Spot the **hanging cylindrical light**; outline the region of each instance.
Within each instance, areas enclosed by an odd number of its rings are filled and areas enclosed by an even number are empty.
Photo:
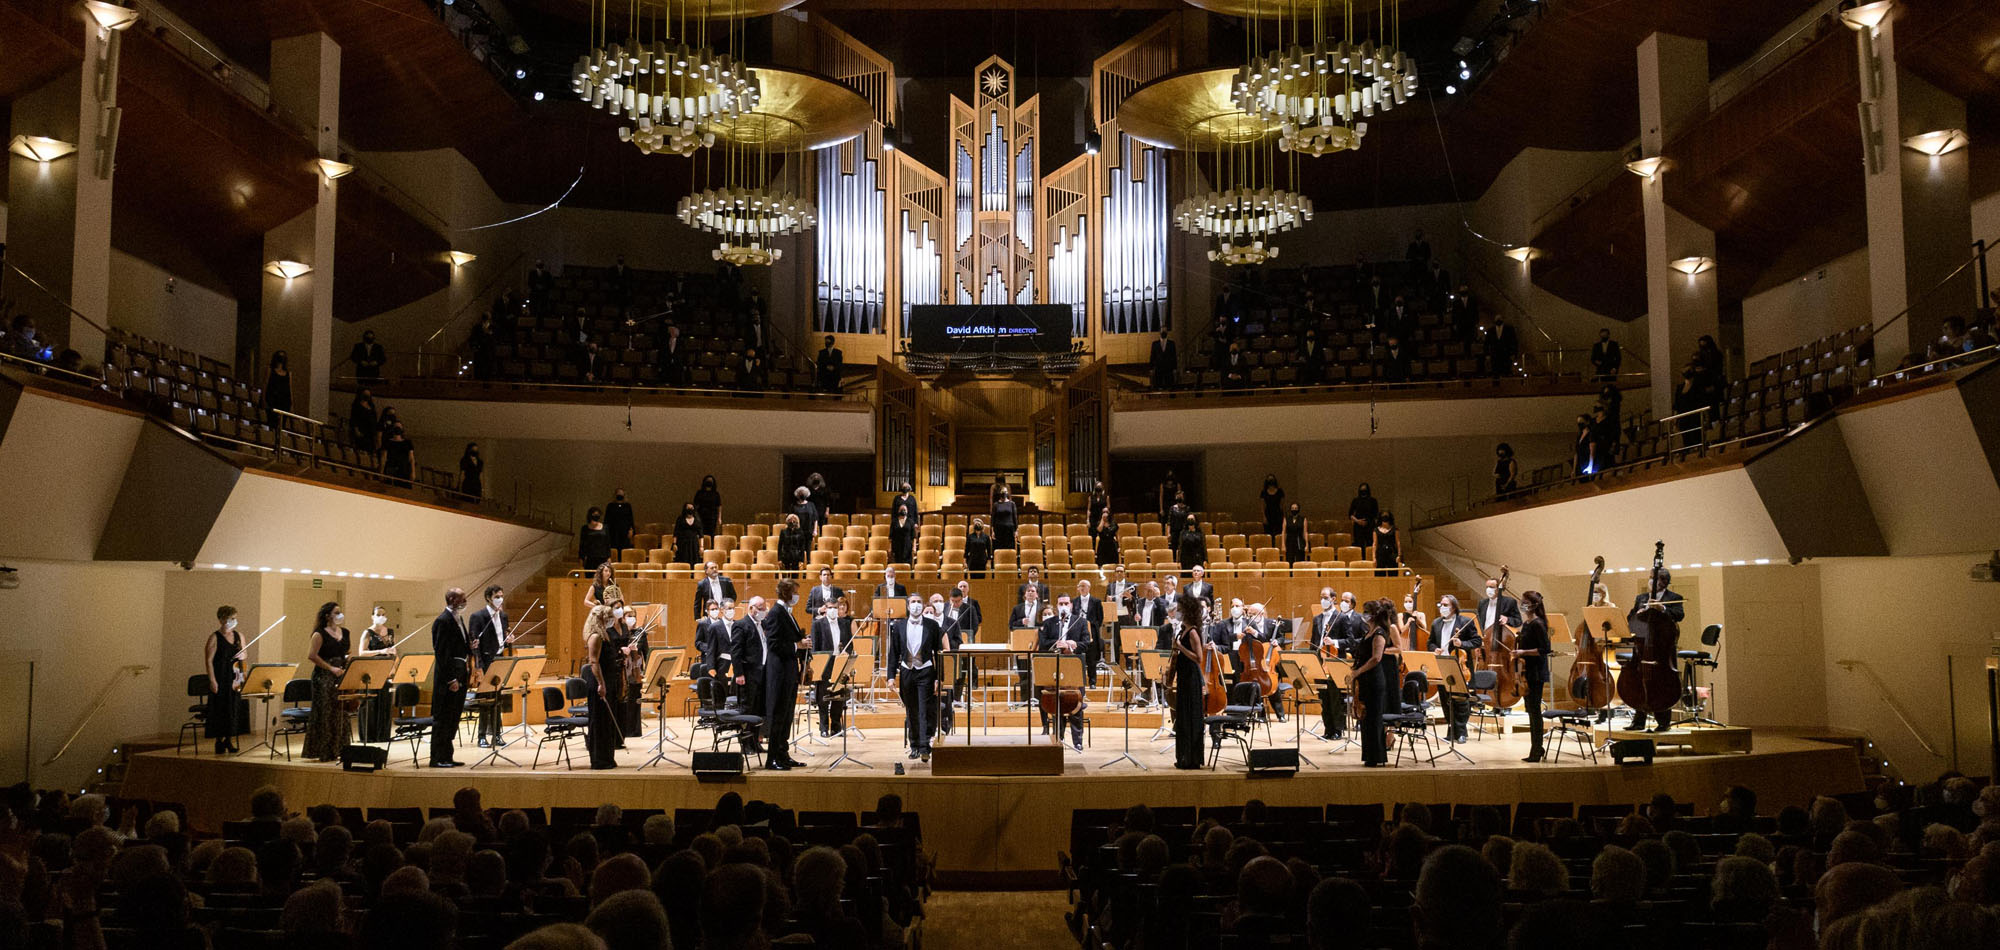
[[[774,247],[774,239],[815,228],[818,214],[805,186],[805,177],[813,163],[806,159],[803,130],[792,118],[755,112],[731,124],[717,146],[709,151],[709,179],[714,186],[682,198],[676,210],[681,221],[690,227],[722,236],[720,245],[710,253],[713,259],[739,266],[768,265],[782,259],[782,249]]]
[[[572,91],[596,108],[625,118],[618,135],[647,153],[666,152],[685,156],[714,143],[714,135],[703,126],[755,111],[762,92],[753,72],[740,60],[742,6],[699,0],[590,0],[592,50],[580,57],[572,69]],[[725,48],[718,53],[709,43],[712,34],[718,34]]]
[[[1399,48],[1399,0],[1376,0],[1372,28],[1357,29],[1355,6],[1367,0],[1257,0],[1259,6],[1246,25],[1252,49],[1230,92],[1236,105],[1279,126],[1278,148],[1316,156],[1359,148],[1367,127],[1366,118],[1404,104],[1418,89],[1417,65]],[[1276,47],[1259,51],[1259,33],[1267,29],[1260,17],[1275,17]]]

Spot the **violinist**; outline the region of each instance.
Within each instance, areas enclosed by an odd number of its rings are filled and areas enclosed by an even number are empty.
[[[237,752],[236,737],[243,730],[238,715],[239,696],[245,669],[243,638],[237,631],[238,622],[236,607],[225,605],[216,610],[218,628],[206,639],[205,648],[210,692],[205,723],[206,736],[214,740],[214,753],[219,755]]]
[[[1554,652],[1550,640],[1543,597],[1539,592],[1530,590],[1523,593],[1522,602],[1525,620],[1511,655],[1522,663],[1523,701],[1528,715],[1531,744],[1530,754],[1522,761],[1533,763],[1543,761],[1542,702],[1544,688],[1550,677],[1548,658]]]
[[[1353,681],[1357,696],[1363,707],[1362,720],[1359,727],[1362,735],[1362,759],[1365,767],[1384,767],[1387,763],[1385,724],[1382,719],[1389,690],[1383,663],[1390,637],[1389,628],[1393,621],[1390,603],[1385,600],[1372,600],[1366,605],[1363,614],[1367,627],[1365,636],[1354,648]]]
[[[1182,623],[1181,616],[1198,616],[1200,602],[1188,597],[1183,597],[1168,608],[1167,621],[1159,628],[1163,637],[1169,637],[1173,656],[1169,682],[1174,689],[1173,710],[1175,745],[1175,768],[1184,770],[1201,768],[1204,756],[1203,662],[1205,645],[1197,623]]]
[[[1231,598],[1227,619],[1216,622],[1210,627],[1208,634],[1212,647],[1227,654],[1228,671],[1232,674],[1232,680],[1241,677],[1240,647],[1251,628],[1247,620],[1245,606],[1241,598]]]
[[[1677,624],[1685,620],[1684,598],[1670,588],[1671,572],[1660,567],[1649,590],[1636,596],[1632,607],[1628,613],[1628,622],[1644,613],[1649,619],[1657,617],[1671,620]],[[1640,628],[1635,627],[1631,644],[1633,657],[1643,656],[1646,651],[1646,637],[1639,635]],[[1630,731],[1644,731],[1647,727],[1647,714],[1643,711],[1636,711],[1629,727]],[[1669,726],[1669,718],[1662,713],[1652,731],[1665,732]]]
[[[1056,598],[1056,615],[1042,623],[1037,650],[1041,652],[1068,655],[1081,655],[1090,632],[1084,619],[1073,610],[1070,595],[1064,594]],[[1084,704],[1080,703],[1066,718],[1072,734],[1072,746],[1081,753],[1083,744],[1083,720]],[[1049,733],[1048,714],[1045,706],[1042,714],[1044,735]],[[1079,691],[1083,684],[1077,683]],[[1058,722],[1058,733],[1062,724]]]
[[[1329,587],[1321,589],[1319,603],[1321,610],[1313,619],[1310,646],[1328,657],[1348,652],[1350,643],[1359,637],[1365,629],[1353,609],[1353,596],[1351,592],[1342,594],[1337,606],[1334,591]],[[1322,682],[1320,693],[1324,735],[1329,739],[1342,737],[1345,730],[1345,696],[1330,678]]]
[[[854,653],[853,622],[846,597],[839,597],[822,603],[811,626],[811,652],[816,653]],[[844,720],[848,691],[844,685],[830,683],[824,679],[813,682],[812,695],[819,712],[821,736],[834,736],[844,731]]]
[[[1446,594],[1440,597],[1437,606],[1439,616],[1431,625],[1430,642],[1436,655],[1459,657],[1462,664],[1462,672],[1469,677],[1471,673],[1469,658],[1472,652],[1481,649],[1483,643],[1476,624],[1460,613],[1456,595]],[[1469,695],[1447,692],[1440,693],[1446,719],[1449,725],[1447,741],[1463,744],[1467,741],[1467,728],[1470,712]]]

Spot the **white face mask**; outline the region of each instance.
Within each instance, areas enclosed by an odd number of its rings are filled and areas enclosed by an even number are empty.
[[[1487,587],[1485,591],[1485,597],[1488,599],[1492,599],[1496,596],[1497,588],[1491,587]]]
[[[733,608],[724,612],[725,618],[733,621],[736,617],[736,612]]]
[[[1346,601],[1342,601],[1340,605],[1340,611],[1343,613],[1349,613],[1353,611],[1353,606],[1352,602]]]
[[[718,609],[710,609],[708,612],[708,616],[711,620],[720,618],[722,612]]]
[[[228,631],[234,631],[238,625],[238,620],[234,618],[231,618],[224,623],[224,629]]]
[[[1447,604],[1440,603],[1438,609],[1441,616],[1450,616],[1455,614],[1455,609]]]
[[[1333,605],[1333,599],[1324,597],[1320,599],[1320,605],[1323,610],[1331,609]]]
[[[332,623],[337,624],[344,622],[344,612],[337,612],[332,615]]]
[[[910,602],[907,612],[909,616],[920,616],[925,612],[922,604],[917,602]]]
[[[1229,612],[1230,619],[1241,619],[1244,614],[1242,607],[1232,606]]]
[[[612,609],[612,616],[616,619],[623,619],[626,613],[626,609],[622,607]]]
[[[1070,614],[1069,608],[1065,607],[1059,610],[1059,612],[1062,619],[1067,620]]]
[[[504,598],[497,596],[490,603],[495,610],[499,610],[504,608]]]
[[[372,620],[375,625],[381,625],[386,623],[386,615],[382,613],[376,613],[372,616]]]

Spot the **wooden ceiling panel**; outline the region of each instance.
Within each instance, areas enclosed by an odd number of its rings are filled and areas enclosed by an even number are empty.
[[[71,5],[55,0],[8,0],[0,5],[0,99],[10,98],[20,93],[37,88],[81,62],[82,28]]]

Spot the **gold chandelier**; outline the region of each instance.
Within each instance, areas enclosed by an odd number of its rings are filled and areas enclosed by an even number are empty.
[[[802,125],[793,118],[766,113],[751,113],[725,127],[719,145],[708,152],[708,179],[716,185],[682,198],[676,210],[681,221],[690,227],[722,236],[720,245],[710,253],[713,259],[739,266],[771,265],[782,258],[782,249],[774,246],[774,239],[807,231],[816,225],[816,210],[805,188],[808,166]]]
[[[742,62],[743,18],[788,7],[797,0],[590,0],[591,49],[572,68],[572,89],[594,107],[625,119],[617,134],[649,154],[661,152],[686,156],[715,142],[714,134],[704,126],[755,111],[763,95],[753,71]],[[723,47],[719,52],[711,44],[711,34],[718,34]]]
[[[1240,108],[1278,125],[1278,149],[1316,156],[1359,148],[1367,130],[1366,119],[1406,103],[1419,84],[1416,65],[1400,48],[1400,0],[1372,0],[1372,18],[1367,9],[1371,0],[1192,0],[1196,5],[1246,17],[1246,65],[1238,72],[1230,96]],[[1362,25],[1357,27],[1357,6]]]

